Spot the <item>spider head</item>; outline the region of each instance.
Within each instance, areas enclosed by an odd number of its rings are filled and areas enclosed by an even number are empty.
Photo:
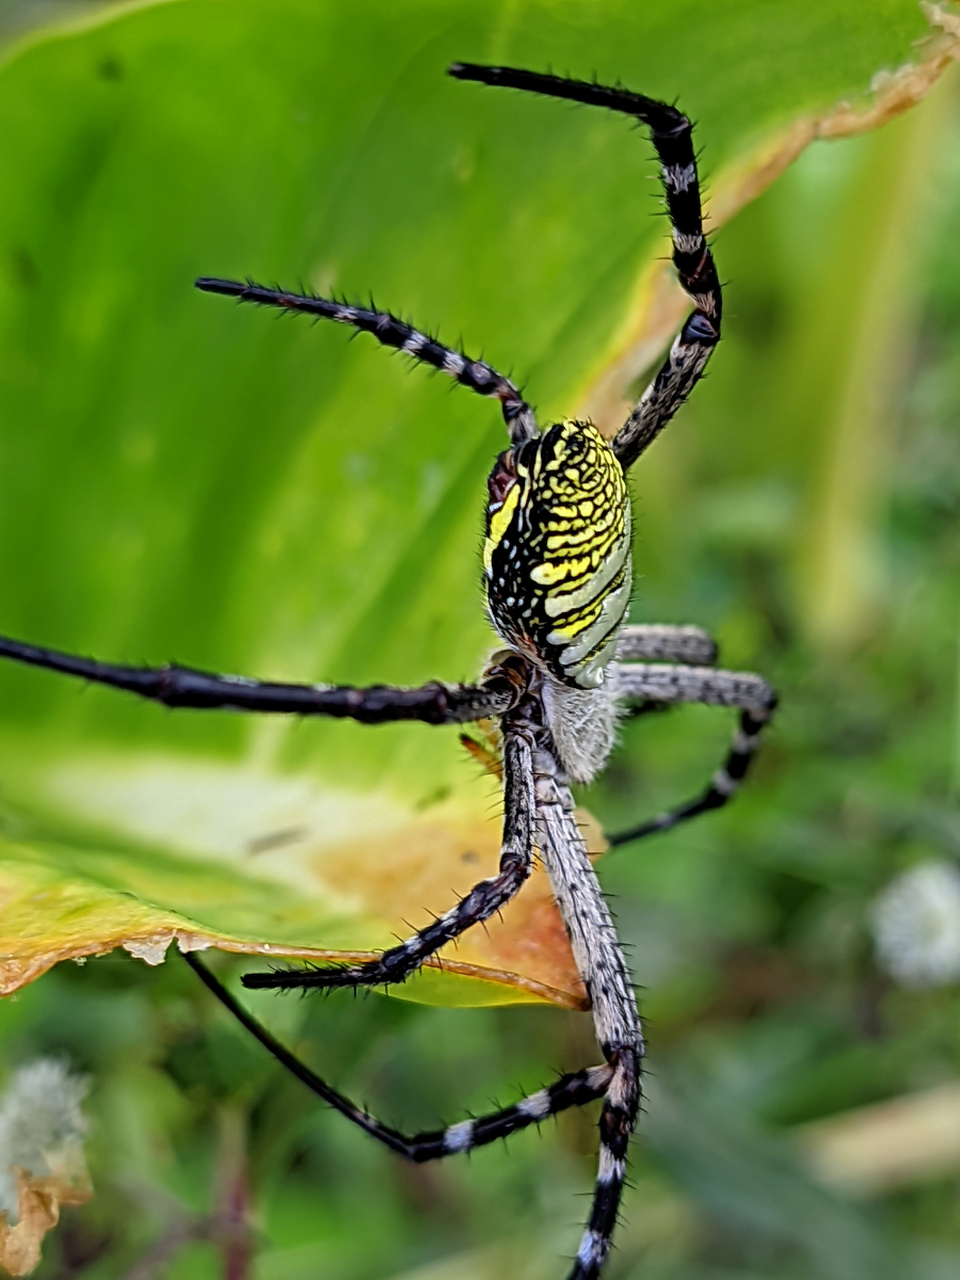
[[[500,455],[489,476],[484,566],[488,610],[499,635],[567,686],[598,688],[615,650],[617,633],[628,608],[632,577],[630,508],[623,472],[610,447],[592,424],[565,420],[541,435]]]

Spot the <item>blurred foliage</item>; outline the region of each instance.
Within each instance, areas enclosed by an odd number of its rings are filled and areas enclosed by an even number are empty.
[[[59,21],[72,21],[93,16],[101,10],[121,4],[124,0],[0,0],[0,38],[7,41],[41,24]]]
[[[901,869],[929,856],[960,858],[957,637],[960,542],[960,100],[951,80],[920,109],[872,137],[816,147],[718,237],[717,256],[728,284],[726,334],[704,386],[648,457],[637,483],[639,618],[702,622],[720,635],[725,664],[762,670],[782,691],[783,709],[751,785],[727,811],[665,836],[617,851],[600,864],[643,991],[651,1048],[648,1104],[611,1280],[914,1280],[948,1280],[960,1267],[958,1181],[951,1175],[911,1184],[867,1206],[838,1198],[810,1181],[793,1155],[790,1127],[960,1075],[958,989],[898,990],[875,965],[867,921],[874,896]],[[94,1080],[90,1163],[98,1195],[49,1238],[41,1278],[207,1280],[239,1256],[230,1216],[249,1194],[255,1207],[257,1280],[483,1280],[556,1276],[578,1237],[578,1195],[591,1185],[595,1144],[592,1117],[576,1115],[460,1162],[409,1169],[313,1102],[217,1011],[176,959],[155,971],[119,954],[59,969],[0,1005],[0,1048],[6,1066],[46,1053],[65,1054]],[[311,1061],[388,1119],[426,1127],[507,1098],[595,1054],[588,1017],[545,1008],[449,1010],[379,999],[290,1002],[249,996],[252,1005]],[[611,829],[696,790],[722,754],[729,726],[719,714],[696,708],[632,721],[607,776],[585,798]],[[332,339],[284,326],[266,340],[280,365],[284,344],[297,348],[291,374],[338,359]],[[401,383],[363,359],[364,394],[375,419]],[[187,639],[203,660],[208,613],[198,584],[188,599],[201,604]],[[70,612],[69,564],[56,603],[40,621],[63,626]],[[487,426],[455,397],[443,404],[484,443]],[[253,362],[253,341],[234,317],[228,341]],[[263,251],[245,268],[282,273]],[[175,645],[168,628],[155,643],[144,628],[136,644]],[[275,381],[254,402],[266,416]]]

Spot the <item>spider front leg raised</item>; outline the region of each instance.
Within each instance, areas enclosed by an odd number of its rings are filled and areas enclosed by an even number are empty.
[[[482,923],[502,909],[513,898],[528,877],[533,866],[534,806],[533,744],[529,728],[510,713],[502,721],[503,749],[504,818],[500,864],[497,874],[476,884],[453,908],[397,946],[384,952],[378,959],[359,964],[309,969],[288,969],[245,975],[242,981],[247,988],[302,989],[380,986],[404,982],[433,954],[475,924]]]
[[[499,401],[513,443],[518,444],[537,435],[535,414],[512,381],[484,361],[470,358],[464,352],[448,347],[389,312],[351,305],[346,302],[261,286],[250,281],[246,283],[215,278],[200,278],[194,283],[201,291],[234,297],[238,300],[276,308],[292,313],[302,313],[349,325],[376,338],[383,346],[404,352],[417,362],[425,364],[454,378],[458,383],[483,396]]]
[[[516,68],[455,63],[448,71],[454,77],[600,107],[631,116],[648,126],[659,160],[673,238],[673,262],[681,285],[696,307],[675,340],[664,363],[613,441],[612,449],[625,471],[635,462],[674,415],[700,377],[721,335],[722,291],[712,254],[704,234],[699,181],[690,120],[670,104],[622,89]]]

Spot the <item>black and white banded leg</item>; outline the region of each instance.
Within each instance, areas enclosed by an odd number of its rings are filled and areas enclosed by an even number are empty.
[[[637,1121],[641,1095],[641,1066],[644,1054],[644,1040],[634,992],[612,919],[574,816],[574,801],[546,731],[541,734],[535,763],[537,774],[537,805],[543,861],[572,946],[577,966],[588,990],[597,1039],[612,1070],[599,1122],[600,1150],[597,1177],[591,1212],[569,1280],[596,1280],[608,1252],[617,1217],[625,1178],[628,1145]]]
[[[384,345],[404,352],[416,361],[426,364],[452,377],[460,384],[482,395],[499,401],[513,444],[520,444],[539,434],[534,413],[514,384],[484,361],[471,359],[462,352],[449,348],[388,312],[351,305],[332,299],[294,293],[253,283],[201,277],[194,284],[202,291],[235,297],[239,300],[329,319],[369,333]]]
[[[638,663],[620,665],[618,670],[619,692],[624,699],[661,706],[692,703],[740,709],[739,723],[724,761],[705,790],[697,797],[633,827],[606,837],[609,844],[615,846],[669,829],[702,813],[724,806],[740,787],[750,767],[762,733],[776,709],[776,696],[765,680],[755,674],[730,672],[711,668]]]
[[[660,370],[613,441],[613,450],[625,470],[634,463],[673,416],[699,379],[720,337],[722,303],[721,288],[710,249],[703,232],[701,201],[691,121],[672,106],[625,90],[512,68],[455,64],[448,69],[452,76],[493,86],[502,86],[606,108],[631,116],[649,127],[660,164],[673,236],[673,260],[681,285],[696,307],[684,324]]]
[[[561,1076],[549,1086],[537,1091],[502,1109],[435,1130],[406,1135],[384,1124],[332,1087],[283,1045],[239,1003],[219,980],[193,952],[182,956],[217,999],[287,1070],[342,1115],[401,1156],[417,1163],[471,1151],[543,1121],[569,1108],[583,1106],[603,1096],[614,1076],[614,1068],[607,1063]]]
[[[309,969],[282,969],[271,972],[245,975],[242,980],[246,988],[301,989],[381,986],[403,982],[415,972],[427,958],[475,924],[482,923],[502,909],[517,893],[532,870],[534,841],[534,808],[532,740],[529,730],[508,714],[502,720],[504,817],[500,866],[496,875],[478,883],[454,907],[408,939],[370,962]]]

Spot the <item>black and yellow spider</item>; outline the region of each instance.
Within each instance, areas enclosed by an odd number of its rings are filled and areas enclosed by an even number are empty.
[[[418,1162],[473,1149],[566,1109],[602,1098],[599,1168],[593,1206],[570,1280],[596,1278],[608,1251],[620,1201],[628,1142],[638,1115],[643,1034],[627,966],[574,816],[569,783],[590,781],[607,761],[623,706],[693,702],[739,708],[740,724],[724,764],[699,798],[612,839],[615,844],[658,831],[726,802],[743,778],[776,699],[761,677],[715,670],[715,645],[698,627],[624,625],[632,588],[630,507],[625,474],[686,399],[720,338],[721,290],[705,235],[690,121],[672,106],[620,89],[513,69],[455,64],[451,76],[613,109],[648,125],[660,161],[679,279],[695,306],[655,378],[611,444],[589,422],[563,421],[541,431],[517,387],[489,365],[446,347],[386,312],[219,279],[198,279],[199,289],[345,323],[449,375],[473,391],[500,402],[511,442],[489,473],[483,581],[490,620],[506,646],[492,655],[474,686],[433,682],[414,688],[277,684],[171,666],[155,669],[112,665],[0,638],[0,655],[132,692],[169,706],[347,717],[369,724],[411,719],[439,725],[491,719],[498,724],[505,800],[500,870],[419,933],[367,963],[246,975],[245,987],[314,988],[377,986],[402,982],[447,943],[497,912],[522,888],[538,852],[545,866],[590,1000],[604,1064],[568,1075],[506,1109],[429,1133],[406,1137],[355,1106],[299,1062],[244,1010],[195,956],[186,959],[212,991],[275,1056],[327,1102],[396,1152]]]

